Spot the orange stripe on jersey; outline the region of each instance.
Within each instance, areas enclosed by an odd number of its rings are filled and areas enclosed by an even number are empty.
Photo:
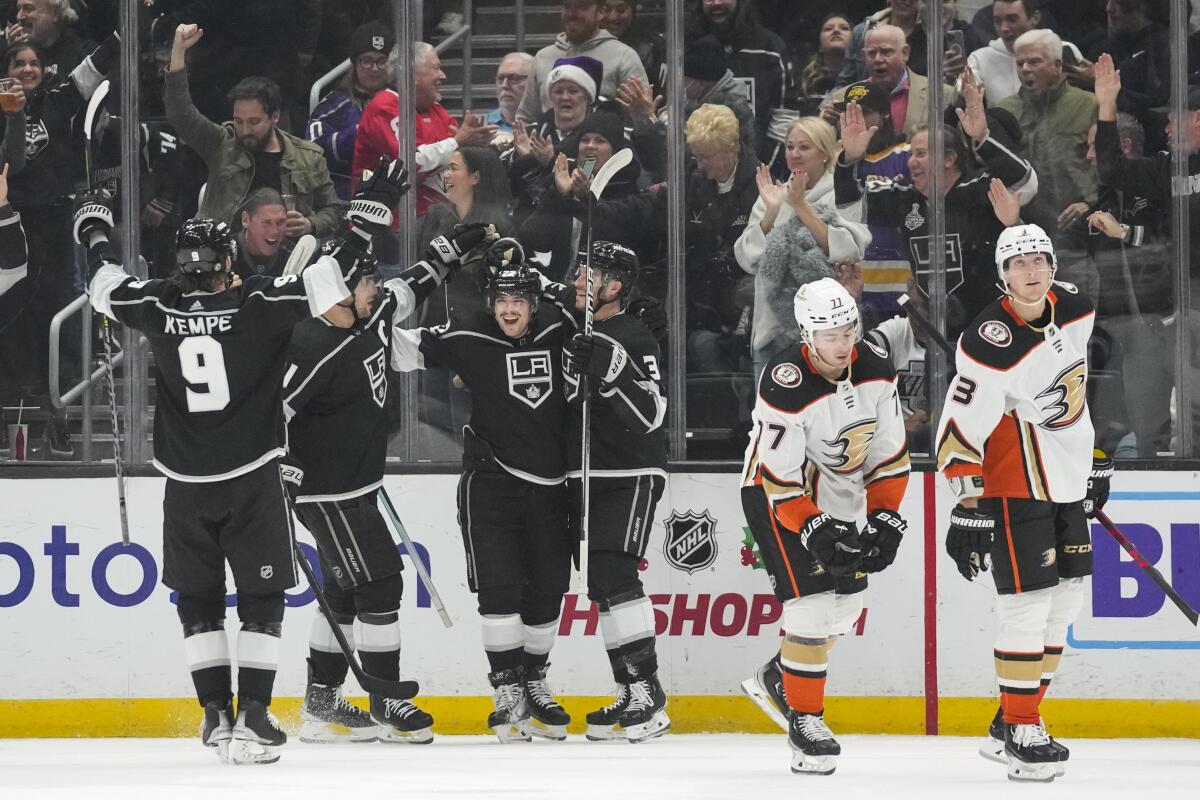
[[[778,526],[776,517],[772,510],[768,509],[772,530],[777,542],[778,551],[787,571],[788,578],[791,585],[793,596],[797,598],[801,596],[798,589],[798,585],[794,575],[790,561],[787,557],[781,533]]]
[[[820,512],[812,498],[807,495],[786,500],[773,505],[774,514],[778,516],[779,521],[790,531],[799,532],[809,518]]]
[[[904,496],[908,481],[907,473],[903,475],[882,479],[872,483],[866,487],[868,512],[880,509],[886,509],[892,511],[897,511]]]
[[[1016,419],[1010,413],[1004,415],[988,439],[983,465],[984,487],[983,497],[998,497],[1027,498],[1031,497],[1024,460],[1023,447]]]
[[[1015,592],[1019,594],[1022,590],[1015,547],[1012,536],[1012,529],[1010,521],[1008,499],[1002,497],[1003,520],[1007,545],[1014,581]]]

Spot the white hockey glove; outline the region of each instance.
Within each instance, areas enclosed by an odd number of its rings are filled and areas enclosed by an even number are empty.
[[[114,220],[111,196],[104,192],[81,194],[76,202],[73,220],[73,238],[75,243],[87,247],[93,246],[96,239],[109,240],[114,226]]]

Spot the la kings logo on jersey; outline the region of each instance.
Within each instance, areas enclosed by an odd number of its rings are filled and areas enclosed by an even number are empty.
[[[366,371],[375,402],[382,408],[385,404],[387,391],[386,364],[385,351],[381,348],[365,360],[363,364]]]
[[[669,563],[677,569],[691,574],[711,566],[715,561],[717,554],[717,545],[715,537],[716,521],[705,508],[703,514],[690,510],[684,515],[672,509],[672,515],[663,523],[667,533],[664,545],[664,553]]]
[[[840,475],[850,475],[861,469],[866,459],[876,428],[876,420],[872,418],[854,423],[845,427],[832,440],[823,440],[823,444],[829,449],[823,454],[825,465],[833,472]]]
[[[510,394],[536,410],[545,401],[552,391],[552,363],[549,351],[506,353],[508,384]]]

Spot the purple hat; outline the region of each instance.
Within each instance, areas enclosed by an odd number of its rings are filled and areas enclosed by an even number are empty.
[[[569,80],[580,86],[588,95],[591,102],[596,100],[602,82],[603,64],[597,59],[587,56],[576,56],[572,57],[563,57],[556,60],[548,76],[547,85],[548,89],[559,80]]]

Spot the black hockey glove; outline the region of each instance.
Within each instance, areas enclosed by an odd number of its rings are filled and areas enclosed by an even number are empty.
[[[954,560],[960,573],[970,582],[982,571],[988,571],[991,561],[990,553],[995,537],[996,522],[990,515],[977,508],[966,508],[959,503],[952,512],[946,542],[947,551]]]
[[[402,196],[409,190],[408,173],[403,161],[381,158],[375,171],[364,171],[360,179],[358,189],[351,201],[347,218],[351,225],[365,238],[390,232],[394,217],[394,211]]]
[[[598,378],[603,385],[610,385],[617,381],[628,366],[629,362],[628,354],[624,347],[606,338],[583,334],[577,334],[567,343],[566,350],[572,371],[580,375],[588,375]]]
[[[862,561],[862,569],[869,573],[881,572],[893,563],[896,557],[900,543],[907,528],[907,523],[898,513],[883,509],[879,509],[868,514],[866,527],[861,536],[865,551]]]
[[[105,191],[81,194],[76,200],[73,223],[73,236],[75,243],[87,247],[93,246],[94,240],[109,241],[114,227],[112,196]]]
[[[1102,510],[1108,499],[1110,490],[1110,479],[1114,473],[1113,460],[1100,449],[1094,449],[1093,454],[1093,463],[1087,484],[1087,488],[1083,506],[1087,518],[1094,518],[1097,511]]]
[[[639,319],[644,323],[656,340],[661,340],[665,338],[669,322],[665,308],[662,303],[652,297],[640,297],[630,301],[626,308],[626,313]]]
[[[434,265],[444,265],[453,271],[482,257],[486,245],[500,238],[494,224],[458,224],[449,234],[437,237],[431,241],[425,252],[425,259]]]
[[[857,571],[863,556],[863,545],[853,523],[838,520],[825,513],[818,513],[809,518],[800,531],[801,542],[821,567],[834,576],[854,575]]]

